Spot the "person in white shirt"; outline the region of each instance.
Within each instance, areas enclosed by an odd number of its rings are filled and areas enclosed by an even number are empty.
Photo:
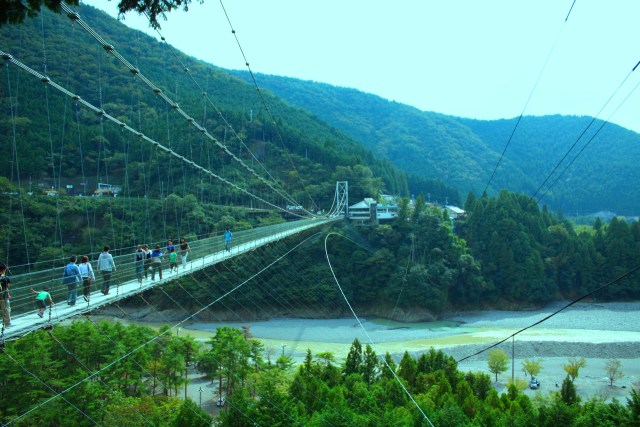
[[[89,302],[91,293],[91,285],[95,280],[95,275],[92,267],[89,261],[88,256],[82,256],[81,262],[78,266],[80,271],[83,284],[83,297],[86,302]]]
[[[112,272],[116,270],[116,267],[112,256],[109,252],[110,249],[109,246],[104,246],[103,251],[98,258],[98,269],[101,273],[103,278],[102,292],[104,295],[108,295],[110,286]]]

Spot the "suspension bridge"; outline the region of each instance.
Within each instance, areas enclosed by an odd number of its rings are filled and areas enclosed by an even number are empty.
[[[191,252],[185,267],[179,264],[174,271],[169,271],[168,257],[164,255],[163,266],[164,274],[155,281],[149,276],[139,283],[136,277],[136,264],[133,253],[114,257],[116,268],[112,275],[112,291],[106,295],[94,289],[88,302],[83,303],[81,299],[73,306],[67,304],[67,286],[61,283],[64,267],[12,276],[11,301],[13,314],[10,327],[4,328],[4,339],[10,339],[59,322],[74,316],[80,315],[146,291],[186,275],[190,275],[197,271],[246,253],[268,244],[311,229],[323,226],[342,219],[342,217],[330,217],[306,219],[248,230],[233,233],[233,242],[229,251],[225,250],[223,238],[219,236],[202,239],[189,244]],[[49,306],[42,319],[38,318],[31,289],[40,290],[48,287],[54,304]],[[98,270],[96,274],[96,282],[92,288],[99,288],[101,280]]]
[[[75,305],[67,305],[67,286],[62,284],[63,264],[69,257],[65,256],[51,261],[49,268],[38,267],[19,274],[11,274],[11,324],[2,326],[1,340],[17,338],[25,334],[149,290],[273,242],[316,228],[328,225],[343,218],[348,208],[347,182],[338,182],[332,207],[321,217],[305,209],[284,187],[281,179],[276,179],[249,149],[243,138],[226,119],[196,81],[195,87],[214,108],[224,125],[225,133],[229,130],[249,155],[243,156],[232,151],[227,143],[206,128],[207,118],[197,119],[148,77],[113,45],[81,18],[78,12],[62,3],[66,17],[101,46],[100,62],[103,55],[111,56],[154,98],[177,118],[167,119],[168,143],[161,143],[158,137],[142,131],[126,122],[122,116],[109,110],[101,95],[106,91],[99,77],[97,88],[100,93],[99,102],[90,102],[88,94],[73,91],[57,80],[47,70],[44,28],[42,33],[44,68],[39,72],[2,46],[0,57],[6,68],[10,116],[7,120],[13,122],[12,179],[16,174],[19,187],[21,182],[18,155],[22,136],[16,131],[18,119],[18,96],[11,93],[13,86],[20,87],[10,79],[10,66],[33,79],[31,85],[44,85],[44,103],[49,123],[49,138],[53,140],[51,116],[55,115],[51,105],[53,92],[62,98],[64,113],[76,114],[79,155],[83,182],[87,183],[80,130],[82,110],[93,113],[100,123],[100,142],[96,175],[108,175],[109,164],[104,126],[110,124],[142,145],[146,144],[152,149],[146,162],[160,163],[164,159],[168,159],[169,173],[181,166],[185,176],[190,169],[201,181],[205,178],[219,182],[221,186],[270,211],[282,213],[297,220],[277,224],[234,231],[231,251],[225,251],[222,236],[207,234],[207,237],[190,241],[190,253],[187,265],[171,272],[165,264],[162,279],[156,280],[146,279],[141,283],[137,280],[134,247],[116,247],[114,260],[116,268],[112,275],[112,290],[105,296],[99,290],[101,279],[96,265],[97,253],[90,255],[96,276],[91,296],[85,304],[81,297]],[[63,131],[60,158],[51,147],[51,175],[56,186],[56,227],[60,227],[60,215],[64,215],[58,201],[64,153],[62,148],[66,136]],[[221,171],[216,170],[210,158],[211,148],[203,155],[203,144],[222,153],[245,176],[225,174],[223,161]],[[186,151],[170,137],[172,132],[180,132],[185,125],[188,132],[198,135],[199,159],[194,153],[194,142],[187,144]],[[48,288],[54,302],[41,319],[37,314],[33,292]],[[128,169],[130,143],[125,143],[124,198],[133,199],[129,177],[132,173]],[[149,183],[154,180],[151,166],[143,165],[145,194],[154,191]],[[158,201],[170,195],[170,190],[161,186]],[[26,218],[22,211],[25,245],[28,249]],[[54,234],[63,249],[62,230],[55,229]],[[25,195],[22,191],[17,197],[22,208]],[[163,241],[154,241],[164,248],[167,238],[166,234]],[[180,123],[180,129],[169,123],[177,119]],[[252,188],[246,184],[250,179],[258,183]],[[189,68],[181,62],[180,66],[189,74]],[[113,217],[113,210],[109,201],[109,215]],[[300,208],[292,212],[284,206]],[[86,207],[86,216],[89,223],[90,212]],[[310,197],[310,204],[318,206]],[[156,179],[161,179],[160,168]],[[139,236],[136,240],[141,241],[145,236]],[[302,183],[303,193],[307,192]]]

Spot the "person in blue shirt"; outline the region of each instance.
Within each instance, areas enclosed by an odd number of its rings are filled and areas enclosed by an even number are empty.
[[[81,280],[81,272],[76,264],[77,256],[72,256],[69,261],[68,265],[64,268],[62,285],[67,285],[67,304],[71,306],[75,305],[77,297],[77,290],[78,284]]]
[[[151,253],[150,265],[151,271],[151,275],[152,281],[155,280],[155,273],[157,269],[159,273],[159,279],[162,280],[162,259],[163,253],[159,245],[156,245],[155,249]]]
[[[230,230],[228,226],[224,234],[225,248],[226,251],[230,251],[231,247],[232,232]]]
[[[173,251],[175,250],[175,244],[174,246],[172,239],[168,240],[168,243],[166,247],[165,254],[169,254]]]

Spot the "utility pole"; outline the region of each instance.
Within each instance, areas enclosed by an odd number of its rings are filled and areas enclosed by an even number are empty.
[[[515,336],[512,336],[512,379],[512,383],[514,383],[514,374],[515,356],[515,346],[514,339],[515,341]]]

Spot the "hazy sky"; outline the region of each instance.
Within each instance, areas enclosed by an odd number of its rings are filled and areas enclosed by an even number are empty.
[[[603,112],[598,113],[640,59],[640,0],[576,0],[566,24],[565,20],[574,0],[401,0],[395,1],[363,0],[223,0],[223,4],[253,72],[281,75],[358,89],[425,110],[470,118],[491,119],[517,117],[523,110],[526,115],[559,114],[597,116],[640,132],[640,89],[633,90],[640,80],[640,67],[632,73]],[[245,69],[244,61],[219,0],[206,0],[202,6],[196,0],[188,12],[175,11],[168,14],[160,29],[167,41],[181,51],[224,68]],[[123,23],[158,37],[149,27],[145,18],[129,12]],[[87,4],[96,6],[115,16],[117,1],[89,0]]]

